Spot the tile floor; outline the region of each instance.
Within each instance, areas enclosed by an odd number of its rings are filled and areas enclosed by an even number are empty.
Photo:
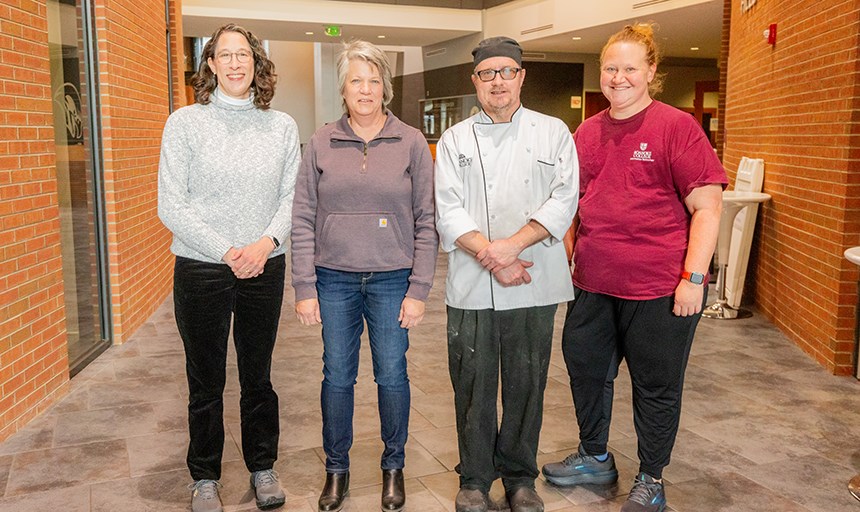
[[[758,315],[751,319],[731,322],[701,321],[687,373],[684,412],[672,464],[664,472],[671,511],[814,512],[860,511],[860,505],[846,490],[846,482],[860,470],[860,382],[852,378],[831,376]],[[165,512],[189,510],[188,475],[183,462],[186,443],[186,394],[182,348],[168,299],[126,345],[112,347],[72,380],[70,395],[0,446],[0,512],[58,510],[69,512]],[[452,511],[457,487],[457,455],[452,392],[448,381],[445,349],[444,260],[440,259],[440,269],[424,323],[412,331],[409,358],[413,400],[406,469],[409,512]],[[280,458],[276,465],[288,495],[285,512],[313,512],[324,475],[318,399],[321,371],[319,328],[303,328],[295,321],[290,301],[285,303],[272,376],[281,400]],[[559,489],[539,480],[538,489],[550,512],[614,512],[620,508],[637,468],[635,434],[632,426],[629,381],[623,370],[618,383],[611,442],[621,475],[618,485]],[[380,484],[378,422],[368,348],[364,348],[357,392],[351,492],[345,512],[378,511]],[[577,429],[557,335],[548,384],[539,463],[561,459],[577,446]],[[224,452],[222,497],[227,511],[256,510],[239,449],[238,388],[235,364],[228,367],[225,419],[229,434]],[[491,496],[502,503],[502,490],[496,485]],[[559,327],[565,306],[558,313]]]

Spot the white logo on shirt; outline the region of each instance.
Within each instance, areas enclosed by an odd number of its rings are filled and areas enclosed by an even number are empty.
[[[652,151],[647,151],[648,143],[643,142],[639,144],[640,151],[634,151],[632,156],[630,160],[638,161],[653,162],[652,155]]]

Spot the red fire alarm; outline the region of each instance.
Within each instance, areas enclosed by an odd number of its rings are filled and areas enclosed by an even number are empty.
[[[775,45],[776,41],[777,33],[777,23],[772,23],[764,32],[765,37],[769,45]]]

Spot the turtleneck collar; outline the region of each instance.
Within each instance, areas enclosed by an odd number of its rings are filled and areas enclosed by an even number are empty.
[[[231,110],[247,110],[255,108],[253,101],[254,97],[253,91],[250,93],[248,98],[242,99],[233,98],[221,91],[220,87],[216,86],[215,90],[210,95],[210,100],[217,106]]]

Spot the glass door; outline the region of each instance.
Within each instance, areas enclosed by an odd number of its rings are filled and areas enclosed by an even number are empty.
[[[65,307],[70,369],[72,376],[110,345],[110,308],[106,268],[105,230],[101,173],[100,129],[97,117],[98,109],[92,26],[91,0],[47,0],[48,34],[56,152],[56,163]]]

